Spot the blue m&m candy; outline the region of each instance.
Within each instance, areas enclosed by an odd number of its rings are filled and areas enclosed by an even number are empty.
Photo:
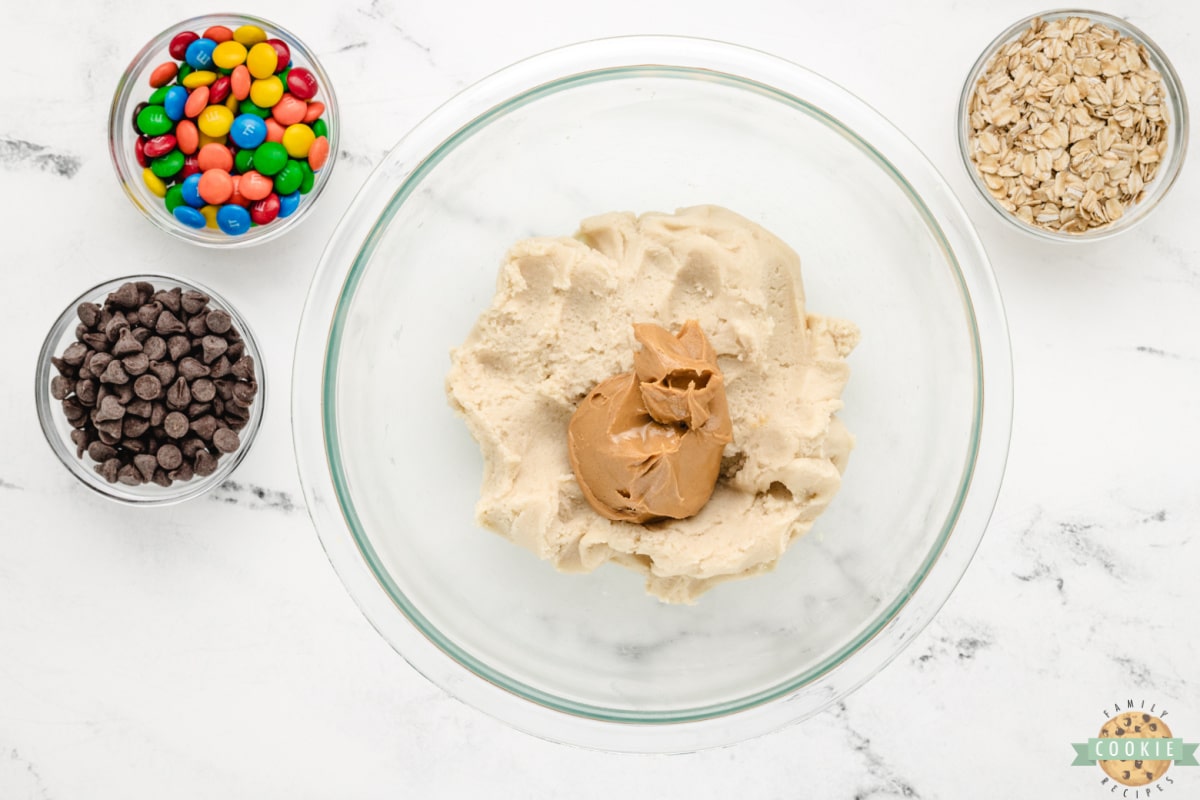
[[[237,147],[246,150],[256,148],[265,141],[268,132],[265,120],[254,114],[242,114],[235,118],[229,131],[229,136]]]
[[[194,69],[206,69],[212,65],[212,55],[218,43],[209,39],[201,38],[190,43],[187,47],[185,57],[186,63]]]
[[[206,218],[199,210],[188,205],[182,205],[175,208],[173,212],[174,217],[180,222],[189,227],[198,229],[206,226]]]
[[[216,217],[218,227],[228,235],[239,235],[249,230],[251,226],[251,217],[248,210],[238,205],[228,204],[221,207],[218,211]]]

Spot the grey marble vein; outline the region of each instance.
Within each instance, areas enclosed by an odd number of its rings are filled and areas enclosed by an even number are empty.
[[[390,26],[402,40],[423,54],[426,61],[430,67],[436,67],[431,48],[416,39],[403,27],[390,18],[389,11],[383,8],[381,0],[372,0],[368,9],[358,9],[359,13],[369,18],[383,22]]]
[[[858,730],[850,718],[846,703],[842,701],[837,704],[831,713],[836,720],[841,724],[851,748],[863,758],[866,774],[853,795],[854,800],[878,800],[882,798],[913,798],[918,799],[923,797],[908,780],[898,775],[873,746],[870,738]]]
[[[46,146],[25,140],[5,137],[0,140],[0,164],[7,168],[23,165],[28,166],[69,179],[74,177],[79,170],[82,163],[79,157],[66,153],[53,151]]]
[[[17,490],[19,491],[25,488],[21,486],[10,482],[0,477],[0,490]]]
[[[53,800],[43,778],[31,760],[22,755],[18,748],[12,747],[0,757],[0,793],[6,798],[21,798],[21,800]]]
[[[283,491],[270,489],[251,484],[245,484],[227,479],[210,494],[210,500],[232,505],[241,505],[250,509],[267,509],[290,513],[298,510],[298,506],[289,493]]]

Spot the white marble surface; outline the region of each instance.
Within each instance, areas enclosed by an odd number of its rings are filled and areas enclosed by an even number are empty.
[[[1170,196],[1144,225],[1112,242],[1066,248],[1041,244],[1001,224],[971,190],[953,145],[953,112],[965,71],[994,33],[1040,4],[936,0],[924,4],[614,0],[585,10],[558,3],[257,2],[247,9],[283,23],[311,43],[336,82],[343,106],[344,155],[318,210],[277,247],[216,256],[175,241],[152,228],[120,194],[107,157],[104,126],[113,86],[128,58],[154,32],[203,9],[179,2],[54,1],[1,7],[0,221],[8,306],[0,320],[0,799],[58,800],[109,798],[658,797],[848,798],[1107,797],[1098,768],[1070,769],[1070,743],[1094,735],[1112,701],[1141,697],[1168,706],[1177,736],[1200,739],[1200,653],[1193,614],[1200,597],[1196,450],[1200,447],[1200,236],[1194,219],[1200,188],[1191,162]],[[300,306],[322,245],[359,184],[401,133],[457,89],[522,56],[571,41],[640,31],[722,38],[771,51],[823,72],[892,118],[942,170],[975,220],[1005,292],[1016,368],[1016,409],[1009,471],[991,527],[970,570],[938,618],[892,665],[830,713],[736,747],[674,757],[614,756],[553,745],[519,733],[445,696],[406,665],[365,622],[331,571],[302,507],[291,447],[287,384]],[[261,436],[232,483],[210,497],[176,508],[133,512],[90,494],[58,464],[37,428],[31,380],[40,339],[63,305],[88,285],[150,266],[192,275],[227,294],[253,322],[268,363],[269,401]],[[1199,7],[1187,2],[1128,1],[1104,7],[1146,29],[1169,52],[1187,88],[1200,87]],[[1175,769],[1165,797],[1200,797],[1200,770]]]

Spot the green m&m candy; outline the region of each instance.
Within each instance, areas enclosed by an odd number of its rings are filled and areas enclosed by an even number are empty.
[[[255,150],[253,161],[254,169],[264,176],[273,176],[283,170],[288,161],[288,153],[282,144],[275,142],[265,142]]]

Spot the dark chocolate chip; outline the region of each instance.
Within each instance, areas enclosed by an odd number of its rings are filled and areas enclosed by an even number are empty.
[[[143,344],[147,340],[153,335],[153,329],[141,327],[132,328],[132,336],[139,344]]]
[[[1137,769],[1141,769],[1143,765],[1143,761],[1141,760],[1135,760],[1134,763],[1134,767]]]
[[[134,486],[139,485],[143,482],[140,474],[136,467],[131,464],[127,464],[119,469],[117,475],[118,481],[124,484]]]
[[[147,420],[150,416],[152,407],[149,400],[139,398],[132,400],[126,404],[126,416],[133,415]]]
[[[150,426],[148,419],[127,414],[123,420],[123,434],[126,439],[135,439],[144,435]]]
[[[152,482],[165,488],[171,485],[172,481],[165,471],[162,469],[156,469],[152,478]]]
[[[70,378],[59,375],[52,378],[50,384],[50,392],[52,397],[56,400],[64,400],[70,395],[74,388],[75,381]]]
[[[1114,734],[1117,737],[1123,737],[1125,734],[1125,730],[1119,727],[1115,729]]]
[[[106,351],[109,346],[109,341],[106,335],[100,332],[89,333],[79,338],[90,348],[97,351]]]
[[[177,371],[175,364],[169,361],[151,361],[149,371],[157,377],[161,385],[165,386],[171,383],[176,379]]]
[[[213,335],[203,336],[202,343],[203,360],[206,364],[210,364],[227,351],[229,346],[227,341],[219,336]]]
[[[110,393],[116,396],[122,405],[127,405],[134,397],[132,382],[120,385],[114,385],[110,387]]]
[[[97,384],[95,380],[88,378],[79,380],[74,387],[75,394],[81,404],[90,407],[95,405],[97,392]]]
[[[166,393],[166,402],[168,407],[174,409],[185,409],[191,402],[191,394],[186,381],[183,377],[179,377],[171,386]]]
[[[146,372],[149,366],[149,359],[144,353],[140,352],[122,359],[122,364],[127,374],[133,376],[141,375]]]
[[[194,420],[191,424],[191,431],[205,441],[211,440],[218,426],[218,422],[216,418],[210,415],[205,415]]]
[[[168,472],[168,477],[174,480],[183,481],[187,481],[192,479],[195,473],[191,462],[184,461],[179,468]]]
[[[115,445],[119,443],[122,437],[122,423],[119,419],[100,422],[94,424],[101,442],[108,445]]]
[[[67,377],[75,377],[78,373],[78,369],[69,365],[59,357],[52,357],[51,362],[60,375]]]
[[[150,418],[151,426],[158,427],[162,425],[165,419],[167,412],[163,401],[157,401],[152,403]]]
[[[139,293],[135,284],[131,282],[124,283],[115,291],[108,295],[108,302],[116,306],[127,309],[136,308],[139,304]]]
[[[150,482],[154,475],[155,471],[158,467],[158,463],[155,456],[146,454],[139,454],[134,457],[133,463],[142,478],[142,482]]]
[[[116,450],[110,446],[98,440],[90,443],[87,450],[88,455],[98,464],[112,458],[116,458]]]
[[[184,291],[181,298],[183,310],[190,314],[196,314],[203,310],[210,300],[209,296],[201,292],[193,290]]]
[[[125,356],[134,353],[138,353],[142,351],[142,345],[133,336],[132,332],[128,327],[120,330],[118,339],[113,345],[110,351],[114,356]]]
[[[252,403],[257,391],[257,384],[250,382],[238,382],[232,387],[233,401],[242,406],[247,407]]]
[[[214,432],[212,439],[215,448],[223,453],[230,453],[236,451],[240,444],[240,440],[238,434],[234,431],[230,429],[220,429]]]
[[[161,395],[161,383],[158,377],[152,374],[146,374],[138,377],[134,383],[134,389],[135,393],[138,397],[148,401],[156,399]]]
[[[192,436],[182,442],[180,448],[185,459],[194,460],[195,455],[202,450],[206,449],[205,442],[194,436]],[[193,427],[193,434],[195,432]]]
[[[76,457],[81,458],[83,453],[85,452],[90,440],[88,431],[83,429],[76,429],[71,431],[69,436],[73,444],[76,444]]]
[[[187,330],[190,335],[194,337],[201,337],[209,333],[206,323],[206,319],[204,315],[197,315],[189,318],[186,324]]]
[[[209,376],[213,378],[219,378],[224,377],[230,374],[231,363],[227,355],[220,356],[209,368],[210,370]]]
[[[239,359],[244,355],[245,347],[244,343],[240,341],[235,342],[233,338],[236,331],[232,329],[226,337],[231,343],[226,354],[230,358],[231,362]]]
[[[228,401],[233,397],[233,386],[235,381],[227,379],[220,379],[213,382],[217,393],[221,400]]]
[[[191,383],[190,388],[193,400],[203,403],[210,403],[216,395],[216,388],[214,382],[207,378],[201,377]]]
[[[163,335],[180,334],[186,332],[186,327],[171,310],[164,309],[160,314],[156,321],[155,330],[158,334]]]
[[[93,352],[88,358],[85,363],[89,371],[98,378],[115,358],[106,352]]]
[[[1152,718],[1150,714],[1144,713],[1143,712],[1142,719],[1143,723],[1149,723]],[[1140,763],[1136,766],[1140,767]]]
[[[154,301],[159,302],[166,308],[176,313],[181,310],[181,290],[178,286],[169,290],[161,290],[155,293],[152,297]]]
[[[108,365],[104,372],[100,377],[101,382],[118,385],[128,383],[130,379],[123,366],[120,361],[114,359]]]
[[[99,423],[112,420],[120,420],[125,416],[126,410],[117,397],[110,395],[103,398],[92,417],[94,422]],[[69,420],[72,416],[68,414]]]
[[[190,340],[185,336],[178,335],[170,337],[167,341],[168,352],[172,361],[177,361],[187,354],[190,350],[192,346]]]
[[[192,402],[186,411],[187,416],[191,419],[195,419],[210,413],[212,410],[212,403],[204,403]]]
[[[76,367],[83,363],[84,358],[89,350],[83,342],[72,342],[64,351],[61,358],[66,364]]]
[[[120,338],[122,331],[128,330],[130,326],[128,321],[123,312],[117,311],[108,322],[104,329],[105,338],[110,342],[116,342]]]
[[[156,456],[158,464],[165,470],[173,470],[178,468],[183,462],[183,456],[179,447],[174,444],[165,444],[158,448]]]
[[[241,379],[248,380],[254,377],[254,361],[252,356],[242,356],[232,365],[231,370],[232,374]]]
[[[203,476],[211,475],[217,469],[217,458],[206,450],[201,450],[195,455],[194,470],[196,475]]]
[[[178,439],[186,435],[189,429],[189,425],[187,417],[183,414],[177,411],[172,411],[165,416],[163,423],[163,427],[167,435],[173,438]]]
[[[210,369],[198,360],[190,356],[181,359],[178,365],[179,374],[183,377],[190,381],[196,378],[204,377],[209,375]]]
[[[108,458],[101,464],[97,464],[95,468],[98,473],[109,483],[115,483],[117,480],[118,472],[121,466],[120,460],[115,457]]]
[[[1158,729],[1157,723],[1151,723],[1149,726],[1150,730],[1156,732]]]
[[[62,407],[67,420],[73,422],[86,418],[88,412],[75,398],[69,397],[62,401]]]
[[[209,330],[214,333],[219,334],[224,334],[229,330],[232,324],[232,319],[229,313],[220,309],[215,309],[208,312],[206,316],[206,323]]]
[[[149,337],[143,344],[143,353],[151,360],[161,360],[167,353],[167,348],[166,341],[161,337],[155,335]]]
[[[100,307],[97,303],[86,302],[80,304],[77,308],[77,315],[81,322],[90,328],[95,326],[100,316]]]
[[[141,306],[138,310],[137,315],[140,323],[147,328],[154,328],[159,316],[163,311],[163,307],[162,303],[155,301]]]
[[[1126,770],[1123,773],[1123,779],[1128,780],[1130,777],[1130,771]]]

